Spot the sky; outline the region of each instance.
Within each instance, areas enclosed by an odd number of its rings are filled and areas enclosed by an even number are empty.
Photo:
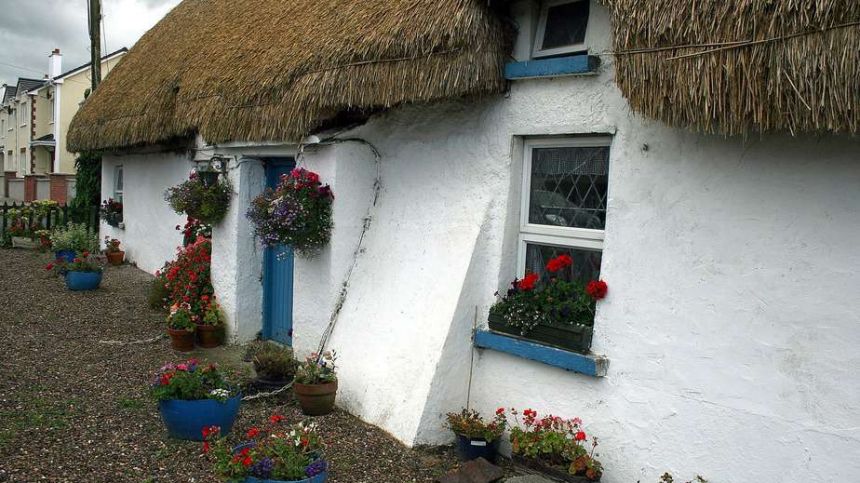
[[[89,38],[87,20],[87,0],[0,0],[0,84],[16,85],[18,77],[43,78],[47,72],[49,55],[54,48],[60,48],[62,56],[63,73],[90,61]],[[104,23],[102,49],[103,55],[123,47],[130,47],[181,0],[102,0]]]

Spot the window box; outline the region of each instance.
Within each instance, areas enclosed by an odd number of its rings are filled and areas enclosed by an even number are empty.
[[[123,221],[123,217],[122,213],[107,213],[104,217],[104,221],[110,226],[117,228],[121,227]]]
[[[530,458],[515,454],[512,454],[511,458],[515,467],[525,468],[536,471],[553,479],[553,480],[572,483],[584,483],[588,482],[599,481],[599,477],[597,480],[591,480],[583,476],[572,475],[566,471],[550,465],[537,458]]]
[[[527,339],[558,348],[584,353],[590,349],[593,335],[593,328],[581,325],[540,324],[526,334],[522,334],[520,328],[508,325],[502,316],[491,314],[488,318],[489,328],[494,331]]]

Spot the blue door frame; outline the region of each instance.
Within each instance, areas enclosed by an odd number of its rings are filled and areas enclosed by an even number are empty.
[[[264,339],[269,339],[292,346],[293,273],[294,267],[293,249],[285,244],[276,247],[266,248],[264,256],[263,285],[263,328],[262,335]],[[276,187],[282,175],[287,174],[295,167],[295,160],[291,158],[270,158],[265,160],[266,178],[266,187],[272,188]]]

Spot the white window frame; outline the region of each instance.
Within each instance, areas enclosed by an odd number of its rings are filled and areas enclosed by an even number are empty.
[[[548,16],[548,12],[550,8],[558,5],[581,2],[588,2],[591,0],[544,0],[541,5],[540,12],[533,48],[532,57],[538,58],[576,52],[587,51],[587,45],[588,29],[590,21],[590,9],[588,18],[586,20],[586,33],[582,43],[547,49],[543,49],[542,46],[546,31]]]
[[[124,178],[123,165],[117,165],[114,167],[113,190],[113,199],[122,203],[124,203],[123,195],[124,191]],[[122,174],[122,178],[123,186],[118,186],[118,181],[120,178],[119,174]]]
[[[20,127],[25,127],[27,126],[26,115],[26,111],[27,111],[25,102],[23,102],[19,104],[19,120],[18,120]]]
[[[532,160],[533,150],[537,148],[568,147],[610,147],[612,139],[610,136],[590,136],[588,137],[568,137],[534,138],[526,139],[523,144],[524,149],[520,217],[520,230],[518,240],[518,253],[517,274],[520,278],[525,275],[527,244],[533,244],[598,251],[603,251],[605,230],[554,226],[529,223],[531,188]]]

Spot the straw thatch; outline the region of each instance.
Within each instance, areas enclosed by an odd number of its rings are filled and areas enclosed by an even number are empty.
[[[74,117],[67,141],[71,151],[109,149],[159,143],[200,133],[208,142],[296,140],[344,110],[384,108],[406,102],[421,102],[466,95],[499,92],[504,88],[503,71],[507,43],[499,19],[488,10],[484,0],[184,0],[134,46]]]
[[[617,83],[635,111],[675,126],[728,135],[785,131],[795,134],[806,132],[859,133],[860,126],[860,0],[634,0],[603,0],[613,12]]]

